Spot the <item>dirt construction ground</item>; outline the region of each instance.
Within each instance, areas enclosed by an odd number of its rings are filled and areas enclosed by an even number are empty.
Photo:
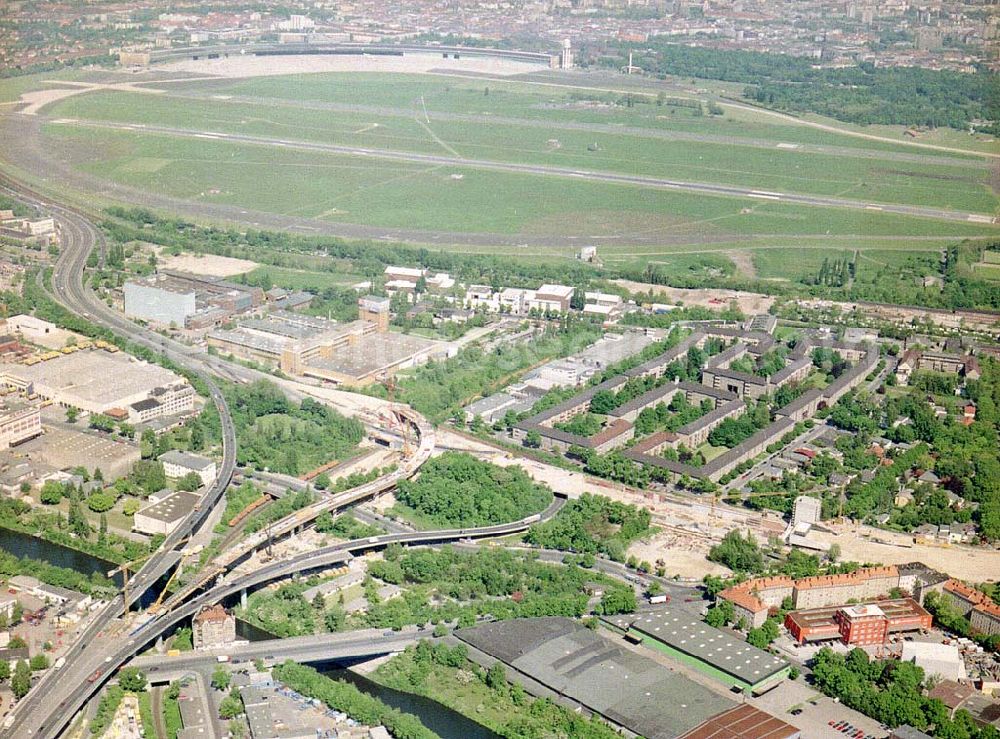
[[[162,268],[212,277],[231,277],[249,272],[258,267],[258,263],[248,260],[212,255],[181,254],[174,256],[166,254],[161,249],[158,255],[158,264]]]
[[[727,306],[734,299],[742,312],[749,315],[767,312],[775,301],[773,297],[761,294],[721,289],[687,289],[616,279],[616,283],[633,292],[654,292],[664,303],[675,304],[679,301],[686,306],[699,306],[716,309]]]
[[[841,549],[841,560],[878,563],[888,565],[919,561],[934,569],[944,572],[955,578],[975,582],[996,580],[1000,572],[1000,551],[960,546],[945,547],[921,545],[914,545],[907,547],[875,542],[863,537],[856,530],[842,530],[838,535],[816,534],[818,539],[831,543],[837,543]],[[862,528],[862,534],[876,531]],[[883,532],[878,532],[878,536],[884,536]]]

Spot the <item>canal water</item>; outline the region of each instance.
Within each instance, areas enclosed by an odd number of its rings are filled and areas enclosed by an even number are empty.
[[[28,534],[3,528],[0,528],[0,549],[20,557],[24,557],[44,561],[52,565],[71,569],[89,576],[96,572],[104,576],[117,565],[83,552],[62,546]]]
[[[416,715],[424,725],[445,739],[498,739],[498,735],[479,724],[429,698],[385,687],[340,666],[331,666],[320,671],[331,678],[345,680],[366,693],[401,711]],[[0,528],[0,548],[17,556],[40,560],[56,566],[69,568],[89,576],[95,572],[105,576],[114,564],[94,556],[23,533]],[[237,633],[239,637],[252,641],[274,638],[270,633],[237,619]],[[156,587],[147,594],[147,599],[155,595]]]
[[[333,679],[340,679],[352,684],[362,691],[403,712],[410,713],[418,717],[424,725],[445,739],[498,739],[498,735],[481,725],[427,697],[388,688],[352,671],[339,666],[329,666],[319,669],[323,674]],[[237,633],[239,637],[252,641],[274,638],[271,634],[243,621],[237,620]]]

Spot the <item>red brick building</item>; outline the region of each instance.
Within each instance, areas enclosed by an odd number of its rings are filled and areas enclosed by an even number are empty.
[[[854,605],[838,610],[833,617],[838,624],[841,640],[844,644],[863,646],[884,644],[887,639],[889,619],[878,605]]]
[[[798,643],[812,642],[837,639],[848,645],[866,646],[884,644],[891,633],[931,628],[932,616],[913,599],[905,598],[858,605],[835,606],[790,612],[786,615],[785,626]]]

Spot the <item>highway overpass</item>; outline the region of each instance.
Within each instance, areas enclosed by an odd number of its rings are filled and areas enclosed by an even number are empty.
[[[206,665],[217,664],[219,656],[226,656],[231,664],[261,660],[269,667],[289,659],[302,664],[375,657],[402,651],[407,646],[431,635],[429,631],[410,628],[402,631],[365,630],[266,640],[208,650],[186,652],[173,656],[159,654],[136,657],[130,664],[146,672],[151,681],[164,682],[173,679],[173,675],[202,668]]]

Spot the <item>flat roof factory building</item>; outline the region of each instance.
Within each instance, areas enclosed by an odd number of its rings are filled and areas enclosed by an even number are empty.
[[[658,610],[647,614],[606,618],[605,622],[621,632],[640,638],[644,644],[697,669],[724,684],[752,694],[760,694],[776,686],[787,677],[791,665],[786,661],[736,638],[728,633],[710,626],[695,617],[680,611]]]
[[[128,317],[179,327],[199,328],[219,323],[234,314],[247,312],[264,304],[264,292],[260,287],[239,284],[217,278],[200,276],[181,272],[162,270],[156,274],[126,281],[123,287],[124,301],[124,314]]]
[[[448,355],[449,345],[416,336],[382,331],[385,324],[361,319],[342,324],[324,318],[274,310],[267,318],[244,320],[235,329],[214,331],[207,336],[208,344],[224,352],[274,366],[291,375],[310,377],[337,384],[352,385],[367,385],[397,370],[419,364],[432,357]],[[364,315],[366,304],[359,307]]]
[[[789,612],[785,617],[785,626],[798,643],[838,639],[847,645],[879,645],[885,643],[889,634],[931,628],[932,616],[911,597],[870,603],[823,607]]]
[[[90,413],[106,413],[112,409],[127,410],[133,405],[151,399],[157,402],[148,408],[142,406],[130,415],[140,415],[133,422],[141,422],[157,416],[192,411],[195,393],[187,381],[174,373],[157,365],[141,361],[121,352],[112,353],[98,349],[92,349],[63,354],[31,364],[0,364],[0,383],[23,392],[36,394],[61,405],[72,406]]]
[[[201,494],[182,491],[174,492],[164,491],[164,493],[149,497],[152,502],[134,514],[133,529],[138,532],[153,535],[159,534],[168,535],[178,526],[180,522],[200,504]]]
[[[796,739],[801,735],[797,729],[750,705],[737,706],[732,700],[693,681],[605,635],[568,618],[548,617],[495,622],[457,631],[455,636],[470,646],[470,658],[485,664],[500,661],[506,665],[508,678],[523,685],[532,693],[545,696],[572,709],[585,709],[635,734],[652,739],[697,739],[714,736],[736,738],[712,732],[720,719],[740,728],[740,739]]]

